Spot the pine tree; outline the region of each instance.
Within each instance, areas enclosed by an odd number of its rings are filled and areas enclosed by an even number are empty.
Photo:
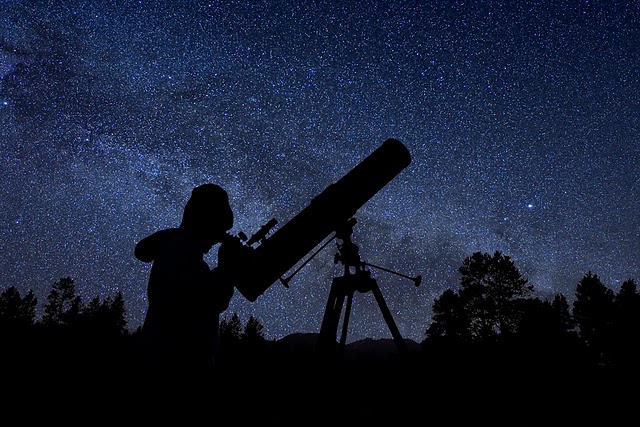
[[[46,325],[76,325],[83,309],[82,299],[76,293],[74,281],[71,277],[66,277],[60,279],[54,283],[50,292],[47,298],[47,302],[44,307],[44,314],[41,322]]]
[[[15,286],[11,286],[0,294],[0,327],[7,328],[22,328],[32,326],[35,322],[36,315],[37,299],[31,289],[23,298]]]
[[[257,318],[251,315],[244,328],[242,339],[248,342],[254,342],[264,341],[264,327]]]
[[[110,316],[111,323],[113,326],[115,332],[120,335],[126,334],[127,330],[126,311],[124,297],[122,291],[118,291],[113,298],[108,298],[106,304],[108,308],[108,312]]]
[[[630,279],[623,282],[619,291],[615,297],[616,314],[614,320],[613,332],[614,360],[616,367],[638,370],[636,366],[637,362],[640,358],[640,294],[633,279]]]
[[[220,324],[219,330],[221,347],[227,346],[231,346],[238,343],[241,339],[243,328],[240,320],[238,315],[235,311],[229,319],[221,319]]]
[[[445,338],[459,342],[469,341],[470,339],[468,332],[466,317],[461,302],[460,296],[451,289],[447,289],[440,297],[435,299],[433,305],[433,309],[432,322],[429,326],[425,334],[427,338]]]
[[[459,293],[468,328],[470,332],[472,340],[481,340],[497,336],[515,333],[522,313],[520,301],[530,297],[534,287],[521,274],[510,257],[504,255],[497,250],[493,255],[486,253],[477,252],[465,259],[459,270],[461,274],[461,288]]]
[[[611,341],[615,312],[614,293],[602,283],[598,276],[590,271],[582,277],[576,288],[576,296],[573,306],[573,316],[578,327],[580,336],[585,343],[600,363],[608,364],[607,355],[611,348]]]

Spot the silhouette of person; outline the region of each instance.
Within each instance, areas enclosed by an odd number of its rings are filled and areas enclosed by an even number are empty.
[[[226,191],[217,185],[208,183],[194,188],[185,206],[180,227],[160,230],[140,240],[135,246],[134,255],[139,260],[152,263],[147,290],[148,308],[141,330],[140,340],[143,370],[156,378],[188,380],[206,376],[211,373],[218,348],[219,315],[228,307],[234,292],[232,277],[234,267],[229,260],[225,269],[219,257],[217,266],[211,269],[203,257],[216,244],[224,240],[227,232],[233,225],[234,218]]]

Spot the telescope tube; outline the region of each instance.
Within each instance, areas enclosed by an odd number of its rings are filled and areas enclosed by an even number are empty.
[[[401,142],[395,139],[386,139],[383,144],[334,184],[331,184],[311,201],[306,208],[267,238],[254,250],[236,285],[244,297],[253,302],[281,277],[314,248],[355,214],[357,210],[410,164],[411,158],[409,151]]]

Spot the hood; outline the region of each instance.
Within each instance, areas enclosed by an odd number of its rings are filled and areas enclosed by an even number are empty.
[[[171,228],[158,231],[144,238],[137,243],[134,250],[134,254],[137,259],[144,262],[152,262],[157,256],[160,251],[168,241],[174,238],[178,232],[178,228]]]

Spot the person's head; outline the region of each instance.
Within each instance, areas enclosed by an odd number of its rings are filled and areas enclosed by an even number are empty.
[[[188,201],[185,206],[180,228],[188,232],[197,243],[203,253],[207,253],[213,245],[220,242],[224,233],[231,229],[233,225],[234,218],[227,192],[219,186],[214,184],[204,184],[194,188]]]

